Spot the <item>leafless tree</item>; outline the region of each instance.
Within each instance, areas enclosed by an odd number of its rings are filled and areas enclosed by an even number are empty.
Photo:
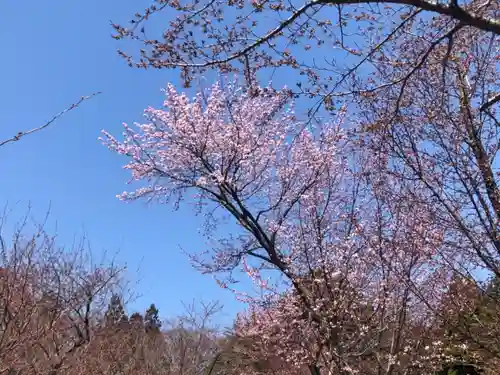
[[[85,349],[92,339],[103,307],[110,291],[120,284],[121,280],[120,274],[122,269],[111,263],[94,264],[84,241],[68,249],[57,245],[56,237],[48,235],[42,224],[30,229],[27,215],[16,228],[10,241],[5,234],[5,222],[2,220],[0,241],[0,374],[54,374],[65,373],[72,362],[75,355]]]

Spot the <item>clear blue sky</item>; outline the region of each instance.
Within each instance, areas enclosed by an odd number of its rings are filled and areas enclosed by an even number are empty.
[[[32,203],[34,216],[41,220],[51,204],[51,228],[57,227],[61,242],[70,244],[74,236],[86,232],[96,253],[105,249],[111,253],[118,251],[118,260],[128,264],[130,277],[135,277],[135,270],[139,266],[141,281],[137,290],[143,295],[131,305],[131,310],[140,309],[155,301],[163,317],[181,311],[181,300],[189,301],[193,298],[208,300],[217,299],[224,303],[228,321],[239,307],[231,294],[220,289],[210,276],[202,276],[192,269],[180,246],[191,251],[205,248],[203,240],[196,232],[201,223],[188,209],[174,213],[167,207],[142,203],[126,204],[116,199],[115,195],[127,189],[128,174],[120,168],[127,161],[108,151],[97,139],[103,127],[118,135],[124,122],[140,121],[143,109],[150,105],[159,105],[164,100],[160,90],[168,82],[178,82],[176,72],[130,69],[116,53],[117,42],[112,39],[109,20],[124,23],[137,11],[146,7],[148,1],[91,0],[83,1],[23,1],[5,0],[0,3],[0,13],[4,15],[0,28],[0,43],[2,54],[0,61],[0,140],[39,125],[83,96],[101,90],[103,94],[86,102],[79,108],[67,114],[51,127],[37,134],[0,148],[0,205],[9,204],[18,215],[24,212],[28,202]]]

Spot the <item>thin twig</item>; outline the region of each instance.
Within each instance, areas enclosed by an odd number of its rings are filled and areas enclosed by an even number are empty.
[[[10,138],[0,142],[0,147],[10,142],[14,142],[18,141],[23,137],[30,134],[43,130],[49,126],[59,118],[66,113],[74,109],[79,106],[82,102],[100,94],[102,92],[97,92],[90,95],[81,97],[80,100],[74,103],[70,106],[64,110],[54,116],[54,117],[44,124],[40,126],[27,131],[20,131],[14,136]]]

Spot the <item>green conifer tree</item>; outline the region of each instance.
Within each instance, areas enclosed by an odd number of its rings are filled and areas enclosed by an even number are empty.
[[[146,311],[144,317],[144,322],[145,328],[147,332],[158,332],[160,329],[162,324],[159,318],[159,312],[155,305],[156,304],[151,304],[149,308]]]
[[[128,318],[125,311],[122,300],[119,295],[113,294],[110,300],[105,316],[106,325],[112,325],[120,323],[127,322]]]

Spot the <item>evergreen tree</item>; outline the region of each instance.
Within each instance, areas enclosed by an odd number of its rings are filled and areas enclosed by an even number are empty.
[[[153,331],[154,332],[159,331],[161,327],[161,322],[159,318],[159,312],[155,305],[156,304],[151,304],[149,308],[146,311],[144,316],[144,320],[145,328],[147,332]]]
[[[119,295],[113,294],[110,300],[107,311],[105,315],[106,323],[108,325],[119,324],[117,323],[127,322],[128,320],[122,301]]]

